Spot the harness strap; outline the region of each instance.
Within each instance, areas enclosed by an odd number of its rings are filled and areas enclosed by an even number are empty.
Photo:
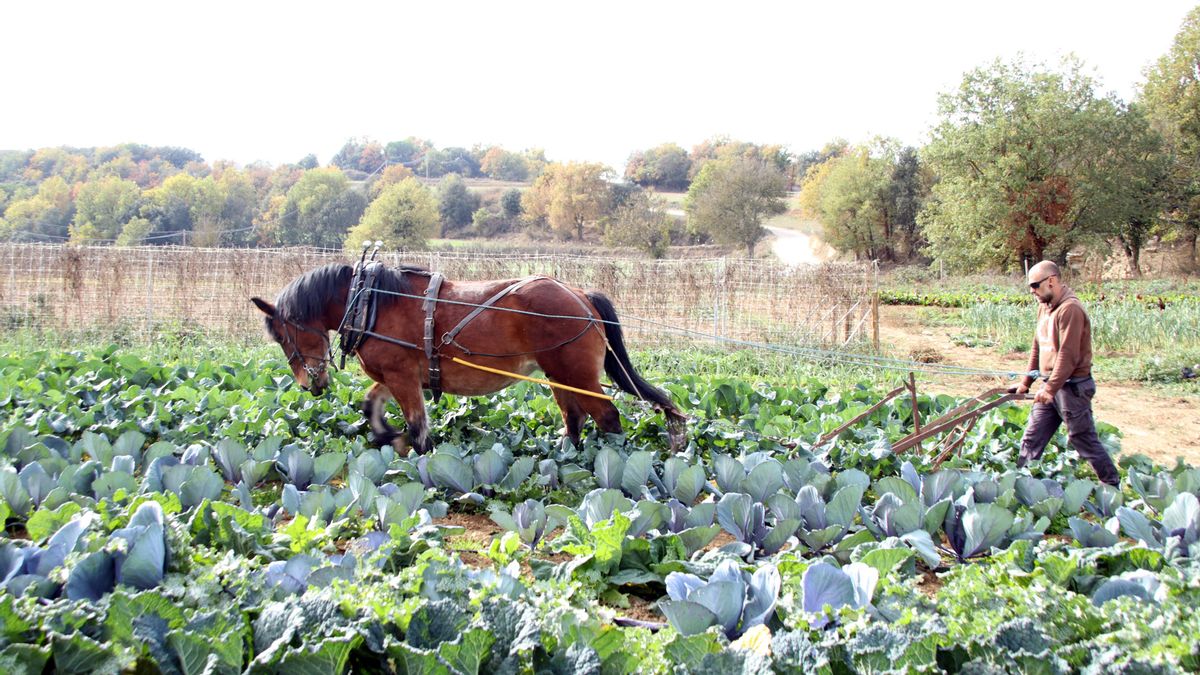
[[[356,269],[350,287],[346,312],[339,330],[342,354],[341,359],[343,368],[347,354],[359,348],[368,336],[375,336],[372,332],[375,324],[378,304],[378,298],[375,289],[378,275],[383,266],[381,262],[371,262]]]
[[[471,351],[454,341],[457,335],[473,320],[485,310],[493,306],[496,302],[520,289],[531,282],[548,278],[543,276],[531,276],[516,282],[498,292],[476,307],[451,330],[443,334],[439,348],[448,344],[453,344],[468,355]]]
[[[436,272],[431,275],[429,283],[424,293],[424,299],[422,303],[425,318],[424,323],[424,352],[429,365],[429,386],[434,402],[439,401],[441,394],[441,374],[439,349],[434,346],[435,311],[439,292],[444,278],[442,274]]]

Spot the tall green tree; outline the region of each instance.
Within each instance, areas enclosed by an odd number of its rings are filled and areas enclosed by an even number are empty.
[[[471,225],[474,212],[480,207],[480,198],[468,189],[462,177],[457,174],[449,174],[440,181],[437,190],[437,196],[443,234],[448,234]]]
[[[522,206],[528,220],[535,225],[543,224],[564,238],[569,237],[582,241],[586,230],[594,228],[609,206],[609,191],[608,182],[611,172],[605,165],[596,163],[571,163],[550,163],[530,188],[522,195]]]
[[[75,201],[76,209],[75,220],[70,229],[71,241],[83,243],[96,240],[114,240],[129,221],[137,215],[143,194],[136,183],[113,176],[106,176],[98,180],[85,183],[80,187]]]
[[[276,244],[287,245],[305,245],[323,248],[340,248],[345,239],[347,231],[359,221],[366,207],[366,199],[358,190],[351,188],[348,179],[338,168],[308,170],[288,191],[282,206],[282,213],[279,217],[279,228],[275,231]]]
[[[1140,98],[1155,128],[1163,137],[1163,148],[1167,158],[1168,173],[1164,183],[1164,194],[1167,200],[1166,216],[1175,229],[1189,243],[1192,268],[1197,266],[1197,239],[1200,234],[1200,6],[1189,12],[1175,37],[1172,47],[1148,70]]]
[[[685,199],[685,208],[692,228],[708,234],[721,243],[744,246],[749,257],[753,256],[755,245],[767,234],[762,224],[767,218],[786,212],[787,178],[774,164],[743,156],[708,161],[693,181]]]
[[[821,223],[826,242],[840,251],[853,253],[868,259],[894,260],[896,243],[893,233],[895,223],[892,217],[889,195],[893,165],[886,149],[873,155],[867,147],[861,146],[842,156],[829,159],[808,174],[801,191],[801,205]]]
[[[344,244],[345,249],[353,255],[359,253],[363,242],[382,241],[388,249],[419,249],[425,247],[427,239],[437,231],[439,220],[437,200],[431,191],[415,178],[410,177],[398,183],[388,185],[370,205],[364,214],[361,223],[351,229],[347,234]]]
[[[1170,157],[1163,150],[1162,136],[1152,128],[1141,107],[1133,105],[1121,112],[1116,124],[1102,130],[1108,135],[1103,144],[1109,149],[1084,170],[1081,180],[1089,188],[1085,191],[1093,198],[1079,207],[1096,212],[1095,222],[1107,224],[1098,234],[1116,243],[1126,255],[1130,270],[1134,276],[1141,276],[1140,258],[1142,247],[1153,237],[1163,233],[1169,193]]]
[[[887,190],[887,200],[889,204],[889,217],[892,222],[890,230],[893,234],[892,241],[893,250],[900,258],[911,259],[917,256],[926,243],[917,222],[917,218],[928,195],[932,180],[922,165],[917,147],[905,146],[895,157]]]
[[[515,188],[511,188],[503,193],[500,199],[500,205],[504,216],[510,219],[514,219],[521,215],[522,211],[521,195],[521,191]]]
[[[939,177],[920,219],[932,255],[961,270],[983,266],[1019,267],[1022,260],[1054,259],[1064,263],[1067,251],[1076,244],[1102,244],[1104,234],[1112,230],[1111,213],[1092,207],[1103,200],[1101,192],[1110,181],[1092,171],[1116,171],[1115,164],[1101,162],[1125,125],[1126,106],[1112,95],[1102,95],[1079,61],[1067,58],[1059,69],[1000,62],[968,72],[957,91],[944,94],[939,98],[939,121],[924,156]]]

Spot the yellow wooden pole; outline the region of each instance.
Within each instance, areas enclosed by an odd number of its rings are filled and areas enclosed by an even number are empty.
[[[463,360],[457,357],[451,357],[452,361],[461,365],[480,370],[518,379],[541,384],[556,388],[562,389],[580,394],[612,401],[613,397],[605,394],[590,391],[557,383],[544,379],[530,377],[502,370],[471,363]]]

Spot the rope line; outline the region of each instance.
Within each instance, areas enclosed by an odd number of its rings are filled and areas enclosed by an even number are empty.
[[[946,364],[934,364],[882,356],[808,347],[784,346],[726,337],[675,326],[654,320],[630,315],[621,315],[622,319],[643,323],[675,334],[702,338],[715,342],[803,357],[810,360],[827,361],[848,365],[899,371],[918,371],[930,374],[969,377],[993,377],[1014,379],[1018,377],[1039,377],[1039,371],[1019,371],[986,369]],[[556,315],[491,305],[486,309],[508,312],[540,318],[591,321],[608,324],[620,325],[620,321],[608,321],[598,318],[575,315]],[[375,288],[372,292],[425,301],[425,296]],[[438,298],[434,302],[471,307],[481,307],[478,303]]]

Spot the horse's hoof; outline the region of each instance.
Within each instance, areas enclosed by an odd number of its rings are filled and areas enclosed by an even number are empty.
[[[398,457],[408,457],[412,448],[407,439],[401,434],[397,434],[390,442]]]

